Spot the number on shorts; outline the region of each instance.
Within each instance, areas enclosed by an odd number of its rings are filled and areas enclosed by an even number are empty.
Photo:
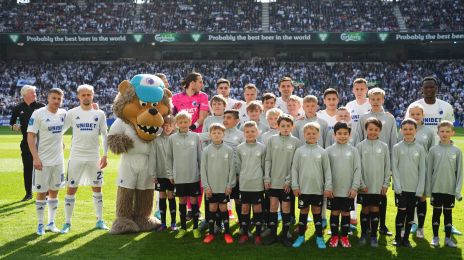
[[[103,179],[103,172],[102,171],[98,171],[97,174],[97,180],[99,180]]]

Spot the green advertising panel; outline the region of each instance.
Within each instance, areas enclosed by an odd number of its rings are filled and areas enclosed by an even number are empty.
[[[66,44],[71,45],[94,44],[140,44],[144,43],[159,44],[203,44],[226,43],[234,44],[249,43],[263,43],[308,44],[375,44],[394,43],[417,42],[435,42],[433,41],[447,42],[464,41],[464,32],[445,32],[423,33],[404,33],[382,32],[376,33],[354,32],[332,33],[325,32],[311,33],[175,33],[165,32],[167,33],[145,34],[141,33],[135,34],[32,34],[4,33],[0,34],[0,43],[7,44],[43,44],[47,45]]]

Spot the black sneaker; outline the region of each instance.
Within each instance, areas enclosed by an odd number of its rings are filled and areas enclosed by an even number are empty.
[[[292,247],[293,243],[290,238],[287,238],[289,237],[285,234],[283,235],[282,235],[281,239],[281,243],[286,247]]]
[[[31,198],[33,198],[32,194],[26,194],[22,200],[20,201],[23,202],[33,199]]]
[[[264,245],[271,245],[278,242],[278,238],[277,237],[273,235],[269,235],[263,242]]]
[[[393,240],[393,245],[397,247],[401,247],[403,243],[401,238],[398,238],[396,236],[394,242]]]
[[[192,211],[187,211],[186,220],[187,221],[193,220],[192,219],[193,215],[192,217]]]
[[[384,235],[391,236],[393,235],[386,226],[381,227],[379,229],[379,233]]]
[[[410,240],[403,240],[402,245],[407,248],[412,248],[412,246],[410,242],[408,241]]]

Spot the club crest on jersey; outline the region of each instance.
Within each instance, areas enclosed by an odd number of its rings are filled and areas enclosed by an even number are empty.
[[[439,114],[442,115],[443,115],[444,111],[440,109]]]
[[[96,114],[94,117],[94,121],[97,122],[98,122],[98,116]]]
[[[28,125],[32,126],[34,123],[34,119],[32,118],[30,118],[28,124]]]
[[[192,106],[198,106],[198,103],[195,99],[192,103]]]

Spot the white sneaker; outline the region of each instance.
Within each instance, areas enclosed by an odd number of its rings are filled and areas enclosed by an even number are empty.
[[[440,243],[439,242],[439,238],[437,235],[435,238],[435,235],[432,239],[432,242],[431,240],[430,245],[435,247],[439,247]]]
[[[46,226],[46,230],[49,231],[53,232],[54,233],[60,233],[61,231],[61,229],[60,231],[52,221],[51,223],[50,223]]]
[[[445,237],[445,246],[451,247],[452,248],[456,248],[457,246],[455,242],[454,243],[453,239],[447,237],[446,239]]]
[[[401,236],[403,239],[404,235],[405,232],[403,228],[401,231]]]
[[[424,229],[422,228],[418,228],[416,232],[416,238],[422,238],[420,239],[424,238]]]

